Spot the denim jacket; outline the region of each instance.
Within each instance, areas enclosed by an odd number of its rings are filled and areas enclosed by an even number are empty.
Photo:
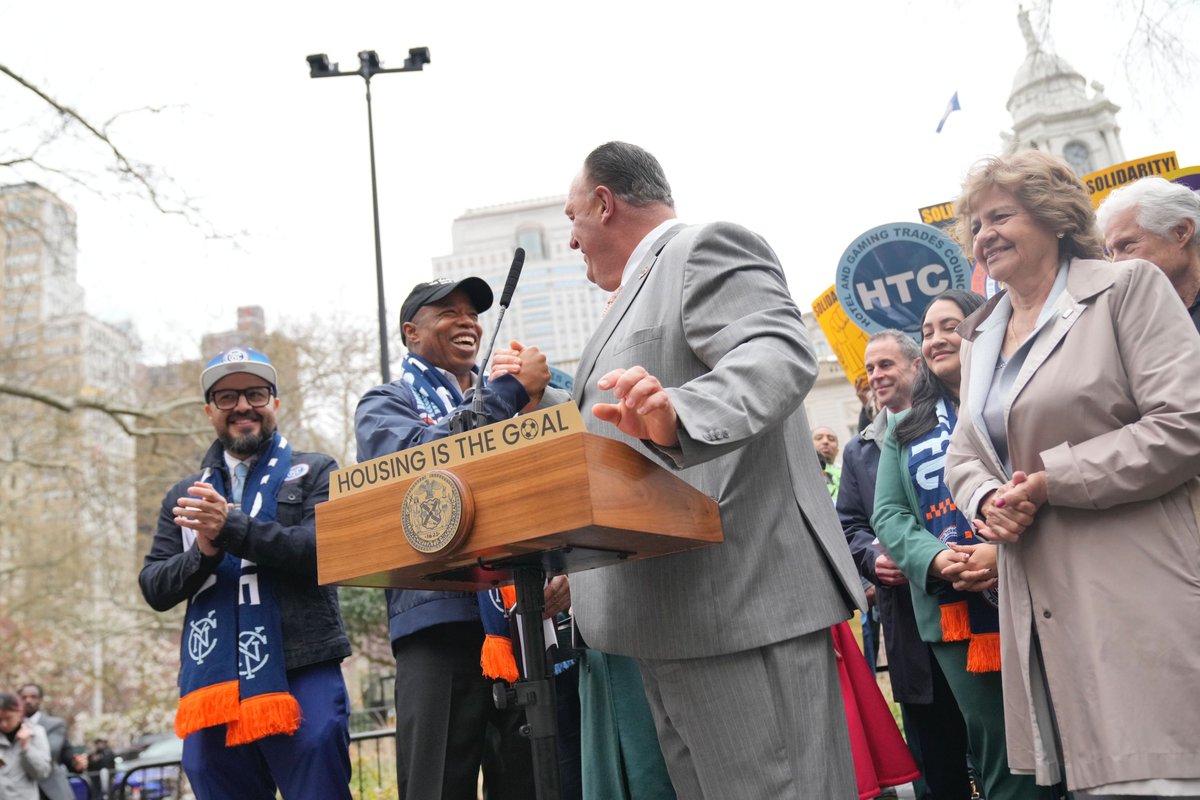
[[[225,552],[254,561],[262,571],[272,574],[274,592],[280,607],[286,666],[288,670],[349,656],[351,649],[340,613],[336,586],[318,586],[315,532],[315,506],[328,499],[329,476],[338,466],[332,457],[323,454],[292,451],[293,471],[303,473],[283,483],[277,494],[276,521],[254,520],[236,508],[230,510],[227,522],[214,543]],[[183,550],[180,526],[175,524],[172,510],[178,498],[187,496],[187,490],[203,472],[182,479],[164,496],[152,545],[138,579],[144,597],[155,610],[165,611],[191,598],[217,566],[222,556],[205,557],[196,546]],[[222,444],[216,440],[205,455],[201,467],[221,472],[226,485],[230,485]],[[270,447],[270,439],[262,447]]]

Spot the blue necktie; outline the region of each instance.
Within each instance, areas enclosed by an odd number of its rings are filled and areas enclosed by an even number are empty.
[[[240,504],[242,499],[245,481],[248,473],[248,467],[246,463],[240,462],[234,468],[232,492],[232,501],[236,504]]]

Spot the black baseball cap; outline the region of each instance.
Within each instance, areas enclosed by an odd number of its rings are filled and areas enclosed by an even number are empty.
[[[418,284],[412,290],[402,305],[400,319],[402,342],[407,344],[403,331],[404,323],[411,322],[416,313],[424,306],[442,299],[460,288],[467,294],[476,310],[481,313],[489,309],[493,305],[494,295],[489,286],[483,279],[472,276],[458,281],[448,278],[438,279]]]

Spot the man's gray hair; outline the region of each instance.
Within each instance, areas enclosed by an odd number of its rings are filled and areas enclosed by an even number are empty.
[[[604,185],[618,198],[634,206],[643,207],[655,204],[664,204],[674,209],[674,203],[669,183],[661,166],[655,157],[641,147],[623,142],[613,141],[599,146],[586,157],[584,167],[586,175],[593,185]]]
[[[1129,185],[1113,191],[1105,200],[1097,211],[1097,217],[1101,230],[1105,232],[1114,217],[1132,208],[1138,208],[1136,218],[1139,226],[1154,235],[1165,237],[1184,220],[1193,221],[1194,231],[1190,246],[1200,247],[1200,194],[1181,184],[1177,184],[1156,176],[1141,179]]]
[[[867,346],[876,341],[887,339],[895,341],[903,356],[910,361],[920,359],[922,355],[920,345],[909,335],[898,329],[885,329],[870,336],[867,342]]]

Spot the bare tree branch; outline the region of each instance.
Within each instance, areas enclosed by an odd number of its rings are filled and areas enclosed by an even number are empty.
[[[111,140],[104,132],[96,128],[73,109],[59,102],[28,81],[0,63],[0,71],[36,95],[63,116],[73,120],[106,146],[110,151],[119,166],[119,171],[141,185],[153,205],[163,214],[177,214],[186,216],[182,210],[170,209],[163,204],[157,188],[147,179],[143,165],[135,165]]]
[[[118,112],[112,116],[101,125],[99,128],[107,134],[112,124],[122,117],[135,113],[147,112],[153,114],[160,114],[172,106],[147,106],[134,109],[128,109]]]
[[[122,111],[112,116],[101,126],[94,125],[73,108],[58,100],[5,65],[0,63],[0,73],[7,76],[37,97],[54,111],[62,121],[57,130],[48,135],[43,144],[53,141],[73,125],[81,128],[88,138],[98,142],[113,159],[111,170],[119,179],[130,182],[137,187],[137,193],[147,199],[156,210],[162,214],[179,217],[200,230],[207,239],[234,240],[242,233],[232,234],[217,231],[205,218],[189,197],[169,177],[147,164],[136,161],[126,154],[109,135],[109,128],[114,122],[132,111]],[[22,165],[30,166],[68,178],[77,185],[96,191],[87,181],[78,177],[79,169],[54,168],[37,159],[29,160],[23,156],[0,165],[14,167]],[[150,106],[139,110],[160,113],[166,108]],[[169,187],[177,191],[167,192],[164,187]]]
[[[48,470],[78,471],[78,465],[70,462],[45,461],[23,458],[16,458],[0,457],[0,466],[18,466],[25,468]]]
[[[108,416],[128,435],[142,437],[159,435],[188,436],[204,432],[208,428],[201,426],[185,428],[173,427],[136,427],[124,418],[129,417],[143,421],[155,420],[177,409],[195,405],[197,401],[192,398],[180,398],[152,408],[132,408],[109,404],[102,400],[84,397],[73,397],[65,398],[33,388],[0,382],[0,395],[7,395],[41,403],[64,413],[71,413],[83,410],[97,411]]]

